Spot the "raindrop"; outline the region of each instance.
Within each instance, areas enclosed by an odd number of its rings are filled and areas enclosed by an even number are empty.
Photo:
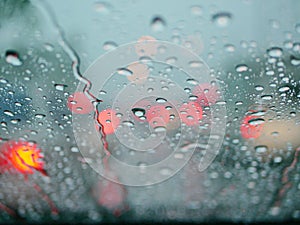
[[[22,120],[18,119],[13,119],[10,121],[12,124],[16,124]]]
[[[132,127],[134,126],[134,123],[131,121],[124,121],[122,122],[125,126]]]
[[[265,75],[272,76],[276,73],[272,70],[270,70],[265,73],[267,74]]]
[[[154,128],[154,131],[157,132],[165,132],[166,131],[166,127],[162,126],[158,126]]]
[[[70,152],[79,152],[79,151],[78,147],[74,146],[73,147],[72,146],[70,150],[72,151]]]
[[[144,116],[146,112],[145,109],[139,108],[133,108],[132,111],[135,116],[140,117]]]
[[[252,111],[250,115],[255,116],[263,116],[267,113],[266,112],[265,110],[259,110],[254,112],[253,113]]]
[[[278,58],[282,56],[283,52],[283,50],[281,48],[277,47],[273,47],[267,50],[267,54],[271,57]]]
[[[5,54],[6,60],[6,62],[14,66],[21,66],[23,64],[20,58],[18,53],[16,51],[12,50],[7,50]]]
[[[232,14],[228,12],[220,12],[218,13],[213,15],[212,18],[212,22],[213,22],[220,27],[224,27],[228,26],[228,25],[232,18]]]
[[[300,64],[300,59],[295,57],[295,56],[292,55],[290,58],[291,62],[291,64],[295,66],[299,66]]]
[[[263,91],[264,90],[264,86],[258,85],[256,85],[255,88],[256,91]]]
[[[268,151],[268,147],[264,145],[260,145],[255,147],[255,151],[260,154],[265,153]]]
[[[283,86],[279,88],[278,91],[281,92],[286,92],[290,90],[290,87],[288,86]]]
[[[190,63],[189,61],[189,66],[192,68],[199,68],[204,65],[203,64],[201,61],[191,61]]]
[[[177,60],[177,58],[175,57],[170,57],[166,59],[166,63],[169,64],[175,64]]]
[[[14,116],[14,113],[8,110],[6,110],[5,109],[4,114],[12,117]]]
[[[230,52],[234,52],[235,50],[235,46],[230,44],[228,44],[224,46],[225,50],[225,51]]]
[[[274,158],[274,163],[278,163],[282,162],[282,157],[280,156],[278,156]]]
[[[119,68],[117,72],[119,75],[126,76],[130,76],[134,73],[132,71],[125,68],[121,68],[120,69]]]
[[[56,84],[54,85],[56,90],[60,91],[64,91],[65,87],[67,87],[67,85],[61,84]]]
[[[172,170],[169,168],[163,168],[160,170],[160,174],[164,176],[168,176],[172,174]]]
[[[166,25],[165,21],[159,16],[157,16],[153,18],[151,22],[151,25],[152,31],[156,32],[160,32],[164,30]]]
[[[49,43],[45,43],[44,46],[47,51],[52,52],[54,49],[53,45],[52,45]]]
[[[279,132],[275,131],[270,134],[275,137],[279,136]]]
[[[244,64],[240,64],[238,65],[237,65],[235,69],[236,69],[237,72],[244,72],[248,70],[248,66]]]
[[[198,99],[198,96],[194,95],[190,95],[192,96],[189,96],[189,99],[192,101],[194,101]]]
[[[265,122],[266,121],[262,118],[255,118],[248,121],[249,124],[254,126],[264,124]]]
[[[264,95],[260,97],[264,100],[272,100],[273,96],[271,95]]]
[[[108,51],[112,50],[118,47],[118,46],[115,42],[109,41],[108,41],[104,43],[103,46],[103,50]]]
[[[42,114],[35,114],[35,117],[39,119],[42,119],[46,117],[46,115]]]
[[[201,6],[192,6],[191,9],[191,14],[195,16],[200,16],[202,14],[202,10]]]
[[[198,83],[198,81],[194,79],[190,78],[186,80],[186,82],[192,85],[197,85]]]
[[[158,103],[163,103],[167,102],[167,100],[163,98],[157,98],[156,101]]]

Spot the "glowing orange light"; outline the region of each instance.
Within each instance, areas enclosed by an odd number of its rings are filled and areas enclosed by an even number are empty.
[[[187,125],[190,126],[199,125],[199,120],[203,119],[202,118],[203,112],[201,106],[196,102],[187,102],[189,103],[184,103],[180,108],[180,117],[183,122]]]
[[[245,116],[240,127],[240,131],[243,138],[248,139],[252,138],[256,138],[260,137],[262,129],[263,129],[263,124],[250,124],[249,121],[259,118],[260,117],[252,115],[248,115],[246,116]]]
[[[36,170],[46,175],[44,168],[44,163],[40,160],[44,157],[41,155],[41,151],[36,144],[31,143],[23,141],[9,141],[1,146],[1,156],[0,165],[3,170],[8,170],[12,171],[13,169],[24,174],[33,174],[34,170]]]
[[[170,113],[169,112],[164,105],[153,105],[155,106],[151,106],[150,109],[147,110],[146,114],[146,118],[149,123],[153,128],[158,127],[165,127],[169,121],[170,117]]]
[[[104,133],[106,134],[110,134],[114,133],[117,128],[118,127],[120,123],[120,119],[117,117],[116,112],[115,110],[111,109],[106,109],[102,111],[101,111],[98,116],[98,121],[101,125],[102,123]]]
[[[198,103],[203,106],[208,106],[216,103],[220,98],[220,94],[218,91],[218,87],[214,85],[212,85],[208,83],[202,83],[195,87],[193,91],[193,94],[198,97]]]
[[[92,104],[85,94],[82,92],[76,92],[68,97],[67,105],[70,111],[77,114],[86,114],[90,113],[93,109],[93,105]]]

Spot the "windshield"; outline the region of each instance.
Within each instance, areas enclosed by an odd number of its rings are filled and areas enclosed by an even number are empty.
[[[300,2],[279,0],[266,2],[252,0],[226,1],[73,1],[1,0],[0,5],[0,172],[0,223],[117,223],[228,222],[298,222],[300,217],[299,167],[300,101]]]

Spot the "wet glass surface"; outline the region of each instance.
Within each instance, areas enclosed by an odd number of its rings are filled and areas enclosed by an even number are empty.
[[[128,1],[57,1],[1,0],[0,5],[0,189],[0,223],[36,222],[41,223],[164,222],[283,222],[300,221],[300,185],[299,181],[300,121],[299,111],[300,93],[300,2],[278,0],[266,3],[259,1]]]

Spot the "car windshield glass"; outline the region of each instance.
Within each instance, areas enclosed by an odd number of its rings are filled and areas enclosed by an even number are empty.
[[[295,222],[300,221],[300,178],[299,174],[300,130],[300,1],[287,0],[261,1],[257,0],[207,1],[147,1],[47,0],[0,0],[0,219],[0,223],[87,223],[198,222]]]

